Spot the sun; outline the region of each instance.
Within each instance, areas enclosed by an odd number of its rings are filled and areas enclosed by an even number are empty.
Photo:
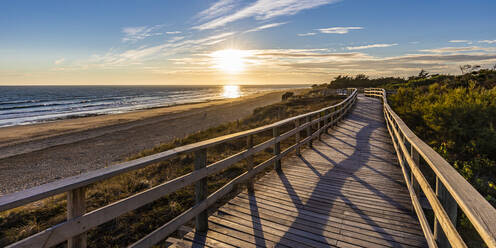
[[[223,50],[216,51],[211,54],[214,63],[214,67],[226,73],[235,74],[244,71],[246,62],[245,58],[248,56],[248,52],[246,51],[235,49],[227,49]]]

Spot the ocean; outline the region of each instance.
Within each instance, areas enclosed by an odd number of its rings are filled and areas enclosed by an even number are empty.
[[[204,102],[229,98],[234,98],[264,92],[276,90],[288,90],[308,87],[308,85],[279,85],[245,86],[225,85],[227,86],[0,86],[0,127],[30,124],[72,118],[109,114],[123,113],[141,109],[146,109],[183,104]]]

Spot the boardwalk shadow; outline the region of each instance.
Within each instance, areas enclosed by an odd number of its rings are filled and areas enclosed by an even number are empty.
[[[265,240],[262,226],[260,222],[258,221],[260,218],[256,197],[252,197],[254,196],[253,192],[249,192],[249,202],[250,210],[252,221],[253,228],[255,241],[255,244],[260,247],[266,247],[266,243]]]
[[[367,166],[366,164],[369,159],[375,157],[371,154],[369,141],[373,132],[378,128],[384,126],[382,122],[372,117],[377,115],[377,113],[369,110],[366,112],[357,108],[349,118],[356,124],[360,123],[362,125],[355,125],[355,129],[359,128],[358,133],[356,130],[348,129],[349,133],[356,133],[353,137],[357,143],[363,141],[359,151],[356,147],[351,155],[347,155],[328,144],[319,142],[315,142],[315,147],[324,144],[324,150],[317,148],[313,148],[298,158],[319,178],[312,191],[308,197],[300,197],[292,184],[293,180],[289,179],[284,172],[278,173],[279,178],[288,194],[291,195],[291,199],[298,212],[296,217],[292,224],[286,232],[283,238],[287,238],[292,233],[301,232],[301,224],[306,222],[308,211],[315,209],[320,215],[328,217],[331,216],[331,211],[335,213],[340,211],[344,211],[343,208],[350,209],[366,223],[377,233],[381,236],[380,238],[386,242],[381,244],[396,247],[402,245],[394,241],[394,237],[392,236],[371,218],[365,217],[368,215],[363,210],[363,201],[359,206],[355,205],[356,198],[351,199],[341,191],[350,180],[357,182],[367,189],[377,197],[387,202],[395,208],[401,211],[408,211],[410,210],[355,174],[359,170]],[[306,232],[315,234],[310,238],[324,246],[332,246],[337,244],[335,239],[325,238],[330,236],[327,229],[326,220],[307,227]],[[332,164],[325,173],[321,173],[312,163],[305,158],[305,154],[319,155],[327,164]],[[341,153],[341,156],[346,155],[344,160],[337,162],[329,157],[329,147],[333,148],[336,153]],[[346,149],[354,148],[354,146],[343,140],[337,140],[350,146]],[[334,214],[333,218],[344,218],[344,216]],[[322,171],[322,163],[319,164],[320,171]],[[388,177],[386,174],[380,173],[384,177]],[[330,187],[330,179],[332,182],[332,187]]]

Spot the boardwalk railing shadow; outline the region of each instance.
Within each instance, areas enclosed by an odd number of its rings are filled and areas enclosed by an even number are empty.
[[[358,108],[347,118],[361,124],[358,132],[348,129],[348,131],[357,133],[354,137],[350,137],[358,143],[362,140],[365,145],[360,145],[360,150],[356,149],[353,145],[335,136],[327,137],[323,137],[322,143],[327,146],[347,157],[339,162],[337,162],[328,156],[328,149],[322,149],[317,146],[318,142],[315,142],[311,152],[315,153],[327,161],[330,169],[325,174],[321,174],[318,170],[313,167],[311,162],[306,159],[304,154],[298,158],[319,178],[306,204],[299,198],[297,193],[294,189],[291,182],[286,176],[284,172],[279,172],[278,175],[289,195],[293,195],[296,197],[291,198],[298,213],[305,205],[305,209],[312,208],[312,203],[320,201],[325,194],[330,189],[326,179],[334,177],[336,170],[345,170],[348,176],[341,181],[332,183],[333,189],[339,192],[327,194],[326,201],[327,209],[318,208],[320,214],[327,212],[328,217],[336,199],[340,199],[353,211],[360,216],[368,216],[360,209],[363,208],[354,204],[354,200],[341,193],[341,189],[346,185],[348,179],[352,179],[361,184],[371,192],[398,209],[398,210],[407,212],[409,210],[393,199],[359,177],[355,175],[356,172],[366,166],[367,162],[371,156],[369,141],[372,134],[378,127],[383,126],[383,122],[368,117],[361,108]],[[395,247],[400,246],[391,235],[372,219],[368,218],[362,218],[369,225],[387,241],[389,245]],[[317,237],[321,237],[317,241],[327,246],[338,244],[334,239],[332,244],[325,238],[323,225],[316,222],[312,229],[319,232]],[[350,156],[324,141],[328,139],[332,139],[336,142],[348,145],[354,151]],[[305,215],[298,214],[293,223],[297,223],[302,219],[306,219]],[[286,233],[292,233],[295,228],[292,224]],[[384,160],[377,156],[373,156],[374,158]]]

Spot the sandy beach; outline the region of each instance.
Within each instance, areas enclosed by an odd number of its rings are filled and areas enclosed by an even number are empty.
[[[144,110],[120,114],[97,116],[63,120],[47,123],[0,128],[0,195],[28,188],[62,178],[75,175],[121,162],[127,157],[165,142],[227,122],[238,120],[251,114],[255,108],[279,102],[284,91],[264,93],[232,99]]]

